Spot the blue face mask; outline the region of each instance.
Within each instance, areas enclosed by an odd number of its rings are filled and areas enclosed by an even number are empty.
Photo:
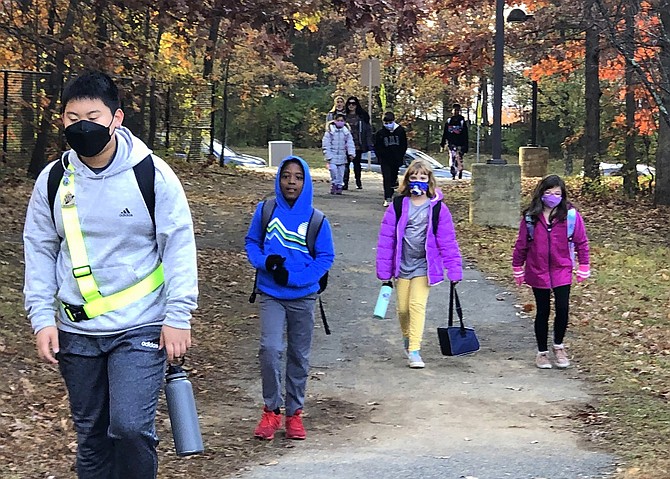
[[[393,130],[395,127],[395,122],[390,122],[392,123],[384,123],[384,127],[388,129],[389,131],[393,131]]]
[[[409,184],[410,193],[413,195],[419,196],[425,194],[427,191],[429,186],[428,182],[418,181],[411,181]]]

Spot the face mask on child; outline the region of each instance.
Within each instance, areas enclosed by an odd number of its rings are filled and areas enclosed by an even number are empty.
[[[424,194],[427,192],[428,188],[428,182],[418,181],[412,181],[409,183],[410,193],[413,195],[419,196]]]
[[[345,122],[343,121],[335,121],[334,123],[336,127],[337,128],[339,129],[344,127]]]
[[[392,123],[384,123],[384,127],[391,131],[393,131],[396,125],[395,122],[390,122]]]
[[[546,206],[550,208],[554,208],[559,205],[562,200],[562,196],[556,196],[552,194],[548,194],[550,195],[543,195],[542,197],[542,201]]]

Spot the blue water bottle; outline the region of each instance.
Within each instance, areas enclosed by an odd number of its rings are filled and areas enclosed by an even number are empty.
[[[384,319],[385,317],[393,289],[393,284],[389,281],[383,283],[378,296],[373,315],[379,319]]]

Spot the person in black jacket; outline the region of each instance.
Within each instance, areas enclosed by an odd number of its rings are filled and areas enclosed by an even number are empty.
[[[446,121],[440,145],[443,152],[446,145],[451,152],[454,152],[451,162],[451,169],[452,179],[456,178],[457,173],[460,180],[462,179],[463,161],[463,155],[468,152],[468,129],[466,120],[461,114],[461,105],[456,102],[453,106],[453,115]]]
[[[362,169],[361,162],[362,154],[368,152],[372,143],[372,128],[370,124],[370,115],[362,107],[358,99],[351,95],[346,101],[346,115],[345,119],[353,136],[356,151],[356,155],[353,159],[355,180],[357,189],[362,189],[361,174]],[[346,164],[345,170],[343,190],[348,190],[350,171],[349,163]]]
[[[403,163],[403,159],[407,149],[407,136],[404,128],[396,123],[394,113],[390,112],[386,112],[383,118],[383,122],[384,126],[375,134],[375,151],[380,164],[383,177],[384,201],[384,207],[389,206],[392,200],[394,187],[397,183],[398,179],[398,172]]]

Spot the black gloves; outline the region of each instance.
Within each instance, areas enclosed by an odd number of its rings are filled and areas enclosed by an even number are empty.
[[[267,256],[265,263],[266,270],[272,274],[274,280],[277,284],[282,286],[286,286],[288,282],[288,272],[284,265],[286,258],[276,254],[272,254]]]
[[[273,279],[278,285],[285,286],[287,285],[288,281],[289,274],[286,268],[281,264],[272,271]]]
[[[271,273],[278,267],[282,266],[286,259],[286,258],[276,254],[272,254],[267,256],[265,263],[266,270]]]

